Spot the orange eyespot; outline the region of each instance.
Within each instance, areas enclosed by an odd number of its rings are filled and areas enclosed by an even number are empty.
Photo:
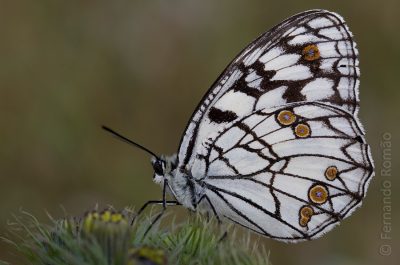
[[[306,227],[309,222],[310,221],[312,216],[314,213],[313,209],[309,206],[303,206],[300,210],[300,215],[299,222],[300,226],[305,227]]]
[[[313,61],[319,58],[320,58],[320,54],[319,50],[317,46],[313,44],[312,44],[303,48],[303,49],[302,53],[305,60],[309,61]]]
[[[277,117],[278,121],[283,125],[288,125],[293,124],[296,120],[296,116],[293,112],[286,110],[284,110],[280,112]]]
[[[337,177],[338,171],[338,170],[335,166],[331,166],[327,168],[325,172],[325,176],[327,179],[332,181],[333,180]]]
[[[309,199],[313,202],[317,204],[322,204],[326,202],[328,198],[328,191],[324,186],[320,185],[314,185],[309,191]]]
[[[304,124],[298,124],[295,128],[295,133],[297,137],[304,138],[308,137],[310,134],[310,129],[308,125]]]
[[[314,213],[313,209],[309,206],[303,206],[300,210],[300,215],[303,217],[310,218]]]
[[[310,220],[310,218],[302,217],[301,217],[299,221],[300,226],[305,227],[306,227],[308,223]]]

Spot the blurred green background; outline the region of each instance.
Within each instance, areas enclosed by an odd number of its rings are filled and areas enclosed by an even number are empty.
[[[371,185],[363,206],[341,225],[319,240],[298,244],[286,244],[267,239],[262,240],[274,264],[394,264],[394,260],[399,258],[399,195],[398,177],[400,68],[399,1],[286,1],[180,0],[148,1],[75,1],[47,0],[37,1],[1,0],[0,6],[0,233],[5,232],[7,219],[21,207],[36,215],[41,221],[46,221],[45,210],[57,217],[62,216],[61,204],[72,214],[80,214],[97,203],[101,206],[114,205],[117,209],[128,205],[141,206],[146,200],[160,198],[160,188],[152,183],[152,171],[148,156],[140,151],[117,141],[99,128],[104,123],[159,153],[171,154],[177,151],[179,141],[190,115],[206,90],[238,52],[261,33],[293,14],[310,9],[323,8],[340,13],[346,20],[354,34],[360,51],[361,83],[361,119],[367,130],[367,139],[372,147],[377,174]],[[381,240],[381,233],[384,220],[382,182],[391,180],[391,240]],[[382,154],[381,140],[384,133],[390,133],[392,148],[391,177],[381,176]],[[0,244],[0,259],[15,260],[6,245]],[[385,244],[392,245],[392,254],[388,256],[380,255],[379,248]]]

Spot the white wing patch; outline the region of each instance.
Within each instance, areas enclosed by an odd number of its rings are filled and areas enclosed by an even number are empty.
[[[256,109],[261,109],[265,106],[267,106],[271,104],[270,102],[275,102],[276,104],[283,105],[287,103],[287,101],[283,96],[286,91],[287,91],[288,87],[286,86],[282,86],[275,89],[265,93],[259,98],[256,105]]]
[[[331,20],[330,20],[326,18],[322,17],[323,18],[319,18],[313,19],[307,24],[311,27],[315,29],[326,27],[334,26],[334,25]]]
[[[274,77],[271,78],[271,81],[292,80],[292,81],[303,80],[307,79],[312,77],[313,75],[308,67],[303,65],[294,65],[294,66],[283,68],[279,70],[275,73]]]
[[[216,209],[217,214],[260,233],[276,239],[296,241],[318,237],[331,229],[360,205],[373,172],[373,167],[368,147],[363,138],[363,133],[356,121],[350,114],[338,108],[320,103],[304,103],[289,104],[282,108],[262,109],[222,127],[219,132],[209,136],[197,151],[197,158],[193,165],[196,169],[197,183],[205,189]]]
[[[255,102],[255,99],[241,92],[236,91],[236,92],[231,90],[224,95],[225,96],[218,101],[217,101],[214,107],[219,109],[220,110],[225,111],[229,111],[233,112],[238,116],[243,116],[252,111],[252,107]]]
[[[303,35],[298,35],[293,38],[290,40],[289,40],[288,44],[293,46],[307,43],[311,42],[313,43],[318,42],[322,42],[328,40],[325,38],[321,38],[311,34],[301,34]]]
[[[272,59],[265,64],[264,70],[268,71],[271,70],[279,70],[283,68],[295,65],[301,57],[301,55],[297,54],[284,54],[286,55],[279,56]]]
[[[335,94],[334,85],[333,81],[327,78],[316,78],[316,79],[310,82],[306,85],[303,88],[301,92],[306,98],[307,101],[317,101],[320,97],[321,99],[321,94],[324,96],[329,97],[334,95]]]
[[[266,51],[264,55],[262,55],[259,59],[260,62],[265,64],[275,59],[281,55],[285,53],[284,49],[280,47],[274,47],[269,50]]]

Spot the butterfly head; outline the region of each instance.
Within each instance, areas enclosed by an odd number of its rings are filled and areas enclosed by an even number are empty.
[[[155,183],[160,184],[163,182],[164,178],[164,173],[166,168],[165,165],[165,160],[164,160],[161,158],[157,157],[153,157],[151,160],[151,161],[153,168],[154,171],[153,180]]]
[[[177,157],[176,155],[170,156],[163,156],[163,155],[159,157],[152,157],[151,162],[154,170],[153,181],[158,184],[162,184],[165,178],[169,178],[171,176],[177,165]]]

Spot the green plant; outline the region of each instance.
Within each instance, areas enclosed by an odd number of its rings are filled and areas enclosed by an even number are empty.
[[[101,212],[95,211],[88,212],[82,217],[69,217],[59,220],[50,219],[52,224],[48,225],[41,224],[34,216],[24,212],[14,218],[15,222],[10,224],[10,234],[1,238],[6,242],[13,245],[19,254],[31,264],[68,265],[72,264],[87,265],[153,265],[176,264],[193,265],[214,264],[243,265],[268,264],[268,255],[264,249],[251,242],[248,234],[239,241],[234,231],[229,233],[228,237],[219,241],[225,230],[220,227],[214,219],[208,220],[196,214],[189,218],[185,222],[178,224],[173,221],[163,227],[158,223],[153,226],[148,234],[144,234],[150,224],[151,217],[143,216],[133,219],[134,214],[129,209],[119,212],[109,209]]]

